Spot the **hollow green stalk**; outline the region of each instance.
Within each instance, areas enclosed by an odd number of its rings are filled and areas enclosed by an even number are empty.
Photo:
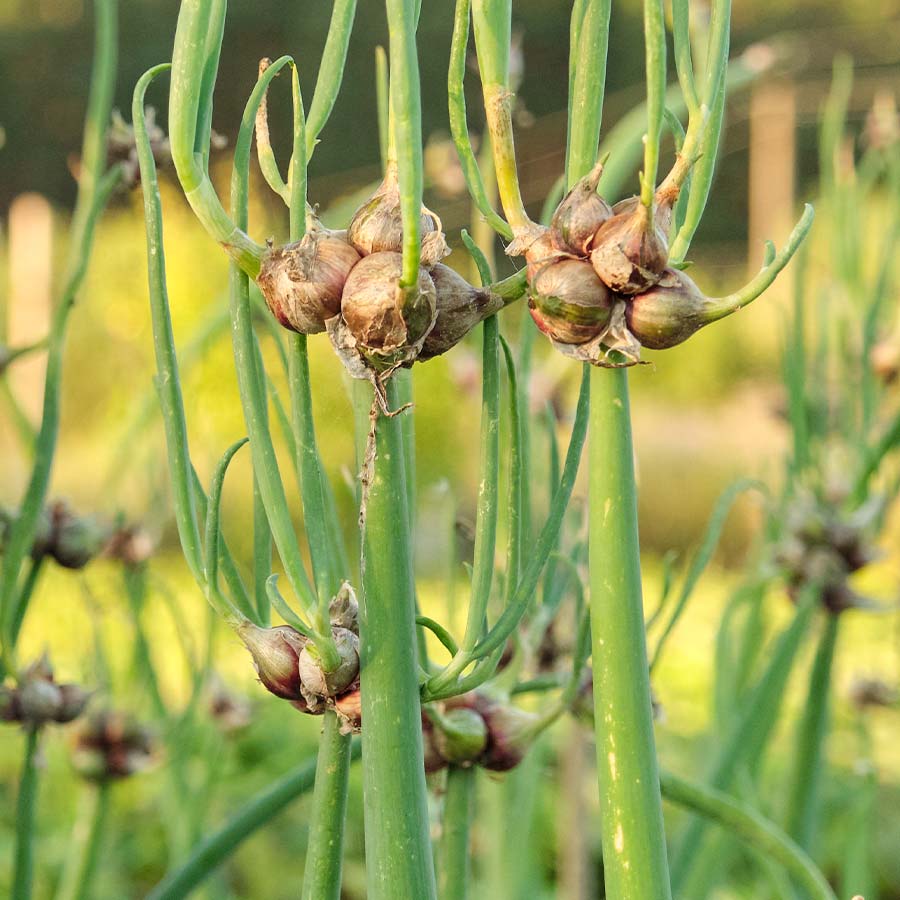
[[[676,69],[680,87],[689,115],[694,117],[699,111],[699,103],[694,76],[693,57],[690,36],[690,11],[689,0],[673,0],[672,7],[674,54]]]
[[[30,900],[32,893],[34,858],[34,838],[38,788],[38,774],[37,759],[39,736],[39,728],[30,727],[26,730],[22,770],[20,778],[16,810],[15,843],[10,900]]]
[[[347,52],[356,10],[356,0],[335,0],[330,23],[307,121],[305,143],[307,160],[312,157],[319,136],[332,112],[342,81]]]
[[[659,791],[642,602],[636,491],[626,369],[591,371],[589,526],[592,648],[598,776],[602,798],[601,831],[607,896],[615,900],[637,897],[669,898],[670,892],[661,801]],[[583,121],[569,128],[573,139],[567,150],[567,175],[570,187],[594,165],[601,110],[590,106],[572,110]],[[578,61],[593,72],[600,65],[601,55],[596,52]]]
[[[511,0],[472,0],[473,28],[487,121],[493,151],[497,184],[502,207],[513,233],[528,231],[533,225],[525,210],[517,175],[512,118],[512,95],[509,84],[509,56],[511,40]]]
[[[380,416],[373,410],[375,456],[365,477],[361,514],[362,540],[361,572],[360,647],[363,741],[364,814],[366,839],[367,893],[370,900],[427,900],[436,896],[429,833],[424,771],[415,618],[416,614],[403,454],[403,433],[399,417]],[[386,390],[389,408],[396,408],[396,389],[391,381]]]
[[[653,728],[649,674],[644,629],[637,513],[637,502],[626,369],[593,369],[589,456],[590,484],[590,592],[595,722],[598,774],[602,802],[601,826],[606,894],[613,900],[641,897],[666,898],[671,897]]]
[[[202,139],[211,107],[217,61],[221,43],[224,8],[224,0],[183,0],[179,12],[172,58],[172,72],[169,105],[169,135],[173,162],[185,196],[203,227],[252,278],[258,274],[263,251],[229,216],[220,202],[206,169],[208,150]]]
[[[164,426],[176,524],[184,557],[193,576],[199,584],[204,585],[201,540],[194,497],[193,475],[189,452],[186,421],[166,285],[162,215],[156,170],[145,123],[144,100],[148,87],[157,76],[170,68],[165,64],[149,69],[138,81],[133,94],[132,117],[141,175],[147,243],[148,272],[152,327],[157,371],[156,380]]]
[[[72,834],[71,850],[55,896],[55,900],[87,900],[90,894],[106,828],[110,803],[110,782],[101,782],[97,784],[85,784],[78,820]]]
[[[597,152],[605,89],[611,0],[584,0],[573,5],[571,31],[570,62],[570,86],[566,172],[566,182],[570,186],[578,180],[570,175],[573,166],[583,169],[582,154],[590,155],[590,166],[594,162]]]
[[[440,851],[439,880],[439,900],[466,900],[470,881],[470,856],[469,851],[470,829],[475,801],[476,768],[465,768],[453,766],[448,771],[444,799]]]
[[[417,9],[414,0],[386,0],[387,17],[390,36],[390,107],[393,112],[393,137],[398,168],[402,230],[402,269],[400,287],[412,291],[416,290],[419,272],[420,246],[420,218],[423,188],[423,171],[420,88],[416,40]]]
[[[645,44],[645,73],[647,92],[647,129],[644,140],[644,166],[641,179],[641,202],[647,211],[648,222],[652,222],[654,197],[659,160],[659,154],[665,106],[666,78],[666,41],[665,14],[662,0],[644,0],[643,9]]]
[[[822,776],[824,748],[828,728],[829,700],[833,663],[841,616],[832,614],[827,617],[811,670],[807,696],[795,738],[794,763],[786,822],[786,831],[800,847],[808,852],[812,851],[816,835],[819,808],[818,795]]]
[[[467,0],[457,0],[455,11],[448,74],[448,94],[450,127],[468,189],[478,209],[494,230],[506,239],[511,239],[513,235],[509,226],[494,209],[469,137],[467,122],[464,88],[471,2]]]
[[[330,710],[325,713],[323,731],[319,746],[312,808],[302,895],[303,900],[337,900],[341,895],[341,876],[344,824],[346,811],[350,757],[350,736],[341,734],[337,715]]]
[[[499,459],[500,393],[498,347],[499,326],[496,317],[492,316],[483,323],[483,349],[482,368],[483,388],[481,422],[481,453],[472,586],[465,631],[459,652],[469,655],[482,635],[490,597],[495,559],[499,488]]]
[[[314,787],[316,764],[314,760],[308,760],[242,804],[241,809],[219,829],[211,833],[194,849],[189,858],[169,873],[148,895],[147,900],[181,900],[206,879],[252,834],[268,823],[298,797],[310,791]],[[360,754],[359,742],[353,742],[350,754],[351,760],[358,759]]]
[[[804,890],[810,900],[837,900],[827,881],[801,847],[797,846],[787,835],[753,809],[721,791],[691,783],[668,772],[660,772],[660,781],[663,794],[670,801],[693,811],[720,825],[761,853],[780,864]]]
[[[768,665],[755,685],[742,700],[740,709],[731,720],[724,737],[719,744],[707,778],[710,787],[722,790],[728,789],[741,766],[756,764],[764,750],[778,717],[785,688],[802,640],[808,629],[815,609],[819,602],[820,588],[813,583],[801,592],[793,620],[778,638],[770,653]],[[695,820],[688,825],[673,857],[672,868],[672,886],[677,896],[697,867],[705,830],[704,823]]]

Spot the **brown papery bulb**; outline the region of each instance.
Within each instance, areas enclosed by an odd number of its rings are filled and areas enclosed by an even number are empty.
[[[349,273],[360,259],[360,255],[346,240],[344,233],[317,228],[307,232],[300,241],[270,250],[263,260],[257,282],[271,312],[284,327],[302,334],[313,334],[325,331],[325,321],[339,313],[342,293]]]
[[[402,256],[395,252],[377,252],[363,258],[352,270],[345,285],[341,305],[342,319],[362,350],[387,355],[416,344],[429,332],[435,320],[436,296],[434,283],[425,269],[420,269],[417,285],[418,294],[415,300],[403,307],[404,293],[399,285],[402,269]]]
[[[400,252],[402,245],[402,218],[397,165],[391,162],[387,167],[384,179],[372,197],[360,206],[354,214],[347,229],[348,240],[359,253],[364,256],[380,252]],[[421,262],[424,267],[432,266],[449,253],[439,220],[435,214],[423,206],[420,218],[420,232],[422,237]]]
[[[609,288],[620,294],[631,295],[646,290],[658,281],[666,267],[668,258],[667,232],[671,219],[671,208],[666,204],[656,206],[652,224],[649,220],[648,211],[637,196],[617,203],[613,208],[613,215],[598,230],[594,237],[590,260],[598,275]]]
[[[556,209],[550,224],[550,235],[552,244],[556,249],[566,253],[584,257],[588,256],[596,232],[613,214],[611,206],[596,192],[603,168],[599,162],[587,175],[576,183]]]
[[[580,344],[593,339],[609,324],[612,312],[613,298],[609,290],[596,275],[590,263],[584,260],[564,258],[543,267],[529,285],[531,315],[539,329],[554,340],[566,344]]]
[[[503,300],[485,288],[475,288],[451,268],[439,263],[431,269],[430,274],[436,293],[436,319],[433,327],[426,338],[417,360],[423,361],[444,353],[457,344],[476,325],[503,307]]]

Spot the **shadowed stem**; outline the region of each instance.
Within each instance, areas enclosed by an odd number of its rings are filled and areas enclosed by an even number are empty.
[[[440,900],[466,900],[470,878],[469,851],[470,826],[474,808],[475,798],[476,769],[452,766],[448,771],[444,799],[440,853]]]
[[[74,842],[72,852],[60,881],[60,885],[55,896],[55,900],[86,900],[90,895],[92,883],[99,856],[109,811],[110,791],[110,784],[104,781],[97,784],[86,784],[84,788],[82,807],[77,824],[72,836]]]
[[[26,731],[25,748],[17,802],[14,861],[11,895],[11,900],[30,900],[32,891],[33,875],[33,848],[38,786],[38,773],[36,756],[38,752],[39,729],[32,726]]]
[[[331,710],[325,712],[323,733],[320,742],[316,767],[315,786],[302,894],[303,900],[338,900],[341,895],[341,874],[344,827],[347,799],[350,758],[350,736],[341,734],[337,715]]]
[[[829,697],[831,686],[832,669],[839,628],[840,615],[832,614],[827,617],[812,667],[806,701],[796,736],[793,777],[789,799],[786,830],[799,846],[810,853],[816,835],[818,791],[822,774],[824,746],[828,728]]]

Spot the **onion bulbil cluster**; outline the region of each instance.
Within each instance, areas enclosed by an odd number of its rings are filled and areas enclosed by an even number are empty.
[[[89,716],[77,737],[72,754],[73,767],[86,780],[100,783],[123,779],[147,769],[154,760],[154,738],[149,730],[126,714],[110,710],[103,710]]]
[[[441,708],[429,707],[423,714],[423,733],[425,753],[425,770],[429,773],[437,772],[449,765],[465,767],[478,766],[491,771],[504,772],[514,768],[521,762],[541,728],[540,716],[476,691],[446,701]]]
[[[639,361],[641,348],[665,349],[683,342],[701,327],[730,312],[703,295],[686,273],[668,266],[668,234],[678,190],[670,185],[656,193],[651,211],[635,196],[610,206],[597,192],[603,164],[599,164],[573,187],[556,209],[549,228],[535,232],[525,247],[519,241],[516,249],[522,251],[527,261],[529,305],[535,323],[564,354],[602,366],[630,365]],[[616,351],[624,362],[612,361],[611,352]]]
[[[289,625],[261,628],[246,620],[238,628],[238,633],[250,652],[261,683],[273,694],[288,701],[302,713],[321,716],[328,707],[337,711],[345,730],[357,730],[359,726],[358,715],[352,715],[353,698],[359,693],[359,666],[358,605],[351,587],[346,583],[331,604],[331,623],[332,635],[340,661],[336,669],[325,671],[311,641]]]
[[[449,252],[439,217],[423,206],[420,220],[421,264],[416,285],[402,286],[402,234],[399,186],[396,165],[390,164],[379,188],[355,211],[346,231],[329,231],[311,214],[306,236],[292,244],[270,248],[262,262],[257,282],[271,312],[285,328],[308,335],[327,330],[340,357],[353,375],[364,379],[442,354],[459,342],[480,321],[502,308],[504,300],[487,289],[476,289],[441,261]]]
[[[0,685],[0,721],[13,722],[32,728],[36,728],[51,722],[58,724],[67,724],[80,717],[92,695],[75,683],[57,683],[49,659],[44,655],[23,672],[16,687],[12,688]]]
[[[791,596],[796,598],[806,585],[817,586],[824,606],[833,615],[848,609],[873,606],[872,602],[859,595],[849,584],[850,576],[877,558],[879,554],[871,541],[871,533],[883,509],[883,500],[877,497],[852,512],[840,509],[840,501],[832,503],[802,492],[794,500],[786,514],[786,532],[777,550],[776,561],[784,571]]]

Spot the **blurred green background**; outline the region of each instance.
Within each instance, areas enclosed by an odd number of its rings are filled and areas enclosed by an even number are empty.
[[[94,258],[72,325],[66,353],[62,432],[51,495],[67,497],[77,510],[143,522],[159,544],[151,597],[143,618],[166,695],[176,702],[187,690],[179,639],[202,643],[205,605],[181,563],[169,510],[163,442],[151,386],[152,359],[140,193],[120,196],[99,226]],[[850,108],[851,130],[860,131],[874,100],[900,91],[900,4],[895,0],[805,0],[793,4],[739,1],[734,9],[734,54],[764,40],[781,60],[771,75],[731,99],[719,170],[706,217],[692,250],[697,280],[710,295],[731,290],[760,262],[763,238],[784,240],[795,205],[818,191],[817,124],[835,53],[848,52],[857,66]],[[698,540],[717,495],[737,475],[753,475],[777,486],[786,449],[780,355],[792,281],[788,273],[760,303],[634,370],[631,378],[648,598],[657,597],[661,555],[672,549],[683,556]],[[12,339],[43,334],[65,245],[90,62],[90,9],[85,0],[1,0],[0,5],[0,217],[3,223],[0,271]],[[204,482],[225,446],[244,433],[224,315],[227,260],[210,245],[167,172],[163,179],[169,285],[176,337],[182,345],[207,332],[198,360],[185,371],[184,386],[194,460]],[[441,597],[447,537],[453,517],[473,519],[476,487],[479,396],[477,337],[415,371],[418,512],[417,561],[426,609]],[[102,561],[78,577],[54,569],[44,580],[28,618],[22,658],[49,648],[61,679],[97,683],[96,632],[109,655],[115,704],[145,712],[148,700],[130,672],[133,634],[118,570]],[[760,518],[759,502],[750,498],[732,515],[713,567],[675,637],[654,685],[667,716],[660,728],[661,754],[674,768],[695,769],[709,721],[711,646],[723,599],[735,581]],[[332,225],[341,223],[379,176],[374,90],[374,48],[388,38],[380,4],[361,2],[340,98],[312,163],[310,193]],[[524,193],[535,214],[563,165],[569,4],[522,0],[513,5],[523,56],[517,137]],[[223,629],[215,669],[230,686],[253,701],[253,723],[239,734],[210,739],[218,773],[208,819],[215,821],[314,749],[319,723],[285,711],[256,685],[244,650]],[[230,5],[213,127],[232,139],[261,56],[295,55],[305,92],[311,91],[331,9],[325,0],[264,0]],[[160,877],[165,857],[165,760],[122,787],[97,898],[139,897]],[[472,217],[447,140],[446,77],[452,5],[426,0],[419,32],[429,187],[426,202],[441,215],[454,247]],[[212,896],[294,897],[305,842],[303,802],[242,848]],[[353,425],[346,380],[323,335],[310,341],[320,443],[350,537],[353,527]],[[126,0],[121,5],[118,105],[125,110],[140,72],[169,56],[178,3]],[[46,741],[47,779],[40,806],[39,897],[48,896],[64,855],[77,803],[64,734]],[[885,897],[900,897],[900,755],[896,712],[874,718],[875,759],[882,785],[878,857]],[[899,618],[850,614],[835,674],[840,695],[858,673],[897,680],[900,672]],[[630,1],[614,5],[605,130],[643,98],[640,5]],[[565,441],[578,369],[540,343],[531,397],[535,417],[551,402],[563,413],[558,435]],[[839,700],[828,758],[835,774],[825,795],[840,810],[857,778],[853,718]],[[0,730],[0,874],[9,860],[19,736],[8,727]],[[224,501],[225,530],[241,558],[249,556],[248,460],[237,457]],[[7,419],[0,418],[0,503],[17,504],[29,468]],[[896,514],[881,563],[866,572],[869,593],[896,602],[900,560]],[[286,235],[286,217],[257,178],[252,217],[254,235]],[[356,785],[348,835],[346,895],[362,897],[361,826]],[[41,361],[19,366],[10,380],[32,418],[40,411]],[[534,864],[547,884],[559,863],[549,789],[546,828]],[[287,92],[278,84],[270,106],[274,143],[285,159]],[[829,244],[813,234],[808,291],[817,291],[829,265]],[[536,750],[534,766],[554,768],[553,744],[575,739],[567,724]],[[882,197],[865,223],[874,244],[893,198]],[[774,782],[790,765],[786,730],[770,760]],[[522,304],[503,314],[503,329],[515,340],[522,323]],[[472,130],[480,131],[480,105],[474,78],[468,96]],[[842,836],[837,826],[826,834],[831,859],[840,855]],[[769,601],[776,622],[787,616],[787,600],[775,595]],[[167,613],[166,594],[176,595],[183,622]],[[545,465],[539,463],[533,480],[540,493]],[[489,819],[476,828],[476,843],[491,826]],[[583,470],[575,503],[587,493]],[[216,165],[221,185],[228,153]],[[722,897],[746,896],[737,885]],[[466,267],[461,251],[450,262]]]

